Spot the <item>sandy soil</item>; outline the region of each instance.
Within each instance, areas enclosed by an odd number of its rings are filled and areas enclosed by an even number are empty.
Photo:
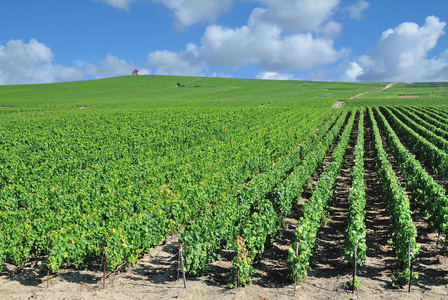
[[[363,95],[366,94],[376,91],[382,91],[390,88],[396,83],[390,83],[386,85],[386,86],[378,88],[365,92],[355,95],[347,99],[353,99]]]
[[[401,95],[398,97],[403,98],[417,98],[421,96],[420,94],[415,94],[417,95]]]
[[[341,108],[345,103],[345,101],[338,101],[334,103],[332,107],[333,108]]]
[[[419,257],[413,270],[420,276],[412,285],[411,294],[406,289],[396,290],[392,288],[390,275],[399,271],[390,242],[390,223],[376,173],[370,128],[366,125],[366,142],[365,169],[367,206],[366,210],[367,256],[366,263],[358,268],[358,278],[362,287],[354,294],[344,290],[343,284],[349,281],[352,275],[352,267],[344,264],[344,232],[347,209],[347,196],[349,185],[355,134],[353,134],[341,173],[338,179],[332,204],[328,207],[327,222],[320,230],[317,250],[307,278],[297,287],[285,280],[287,272],[286,268],[287,250],[290,246],[296,224],[300,215],[301,205],[307,201],[311,195],[311,188],[319,177],[322,167],[318,171],[300,199],[299,204],[285,220],[286,227],[280,230],[280,235],[266,251],[263,259],[255,265],[256,273],[250,286],[234,290],[226,288],[227,274],[231,267],[233,255],[232,251],[222,251],[222,259],[212,264],[210,275],[199,278],[188,279],[185,288],[182,277],[178,278],[178,263],[176,255],[178,251],[177,237],[170,237],[165,244],[155,247],[150,253],[143,256],[135,265],[116,272],[108,272],[104,289],[100,263],[91,270],[62,269],[56,274],[51,274],[47,285],[47,273],[45,263],[38,261],[31,261],[22,268],[6,265],[0,276],[0,299],[132,299],[253,299],[257,300],[274,299],[448,299],[448,257],[442,255],[436,247],[437,235],[429,231],[425,223],[414,210],[413,218],[418,229],[418,242],[421,246]],[[323,164],[329,164],[331,151],[326,158]]]

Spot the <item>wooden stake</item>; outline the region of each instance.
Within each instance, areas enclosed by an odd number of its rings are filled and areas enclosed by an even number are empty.
[[[235,285],[235,288],[238,289],[239,275],[239,263],[240,253],[238,253],[237,256],[237,273]]]
[[[294,287],[294,297],[296,294],[297,278],[297,269],[295,273],[295,277],[294,282],[295,280]],[[299,243],[300,242],[296,242],[296,257],[298,257]]]
[[[104,253],[104,261],[103,276],[103,286],[104,290],[106,286],[105,282],[106,274],[107,261],[106,260],[106,256]]]
[[[180,257],[180,252],[178,253],[179,257],[178,262],[177,277],[177,281],[179,279],[181,266]]]
[[[186,285],[186,279],[184,265],[183,261],[182,246],[180,242],[179,244],[179,253],[181,265],[183,277],[184,284],[184,288],[188,287]]]
[[[440,236],[440,231],[438,234],[435,250],[439,249],[438,248],[438,247]]]
[[[50,271],[48,267],[48,257],[47,260],[46,264],[47,268],[47,289],[49,286],[49,275]],[[50,232],[47,233],[48,239],[48,255],[50,255]]]
[[[411,249],[411,241],[409,238],[408,247],[408,269],[410,270],[409,285],[408,291],[410,294],[411,288],[411,281],[412,277],[411,264],[411,254],[410,256]]]
[[[353,295],[355,292],[355,283],[356,279],[357,265],[357,246],[355,246],[354,251],[354,270],[353,275],[352,290]]]

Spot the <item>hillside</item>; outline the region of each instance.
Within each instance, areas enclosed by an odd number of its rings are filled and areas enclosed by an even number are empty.
[[[197,77],[157,76],[147,76],[128,76],[85,81],[47,84],[29,85],[0,86],[0,106],[24,108],[36,107],[45,108],[87,106],[93,109],[164,108],[177,107],[256,107],[262,105],[268,105],[278,107],[330,107],[335,101],[348,98],[354,95],[386,85],[381,83],[347,83],[263,80]],[[185,87],[176,87],[178,82]]]

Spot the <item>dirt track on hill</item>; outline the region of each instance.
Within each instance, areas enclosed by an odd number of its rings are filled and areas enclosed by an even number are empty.
[[[396,84],[394,83],[390,83],[388,84],[384,87],[377,88],[369,91],[358,94],[347,99],[353,99],[363,95],[366,94],[377,91],[382,91],[390,88],[394,85]]]

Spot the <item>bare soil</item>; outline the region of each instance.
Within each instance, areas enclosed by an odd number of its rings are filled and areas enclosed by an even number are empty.
[[[365,94],[366,94],[377,91],[382,91],[390,88],[396,83],[390,83],[386,85],[386,86],[378,88],[365,92],[355,95],[347,99],[352,99],[357,98]]]
[[[299,203],[285,220],[285,225],[270,247],[266,249],[264,258],[255,265],[256,272],[254,276],[252,285],[234,290],[226,287],[227,273],[231,269],[233,255],[232,251],[222,251],[222,259],[212,264],[210,275],[198,278],[188,278],[185,289],[181,273],[178,278],[178,245],[176,236],[170,237],[165,243],[154,248],[149,254],[145,254],[135,265],[119,271],[107,273],[105,289],[100,265],[93,270],[76,270],[72,268],[61,269],[57,274],[50,274],[47,288],[47,273],[45,263],[38,261],[31,261],[21,268],[7,265],[0,274],[0,299],[169,299],[253,299],[257,300],[272,299],[448,299],[448,260],[436,247],[437,235],[431,232],[423,218],[418,215],[417,210],[413,210],[413,218],[418,230],[418,242],[421,246],[419,257],[413,269],[419,275],[419,279],[414,282],[410,294],[406,289],[398,290],[392,289],[390,276],[399,270],[390,240],[390,221],[385,209],[385,200],[382,194],[374,159],[371,131],[366,118],[365,129],[365,177],[367,204],[366,210],[367,258],[365,264],[358,268],[358,278],[361,284],[360,289],[354,294],[343,289],[343,284],[349,281],[352,275],[352,267],[344,264],[344,240],[345,220],[347,212],[347,196],[350,180],[355,133],[353,134],[337,184],[332,204],[328,208],[327,223],[320,229],[318,244],[312,266],[307,278],[295,288],[293,284],[286,280],[287,268],[287,249],[290,247],[297,221],[300,217],[301,205],[307,201],[311,195],[311,189],[320,176],[321,167],[300,199]],[[331,150],[322,165],[329,164]]]
[[[332,107],[333,108],[341,108],[345,103],[345,101],[338,101],[334,103]]]
[[[421,96],[420,94],[416,94],[414,95],[401,95],[398,97],[403,98],[417,98]]]

